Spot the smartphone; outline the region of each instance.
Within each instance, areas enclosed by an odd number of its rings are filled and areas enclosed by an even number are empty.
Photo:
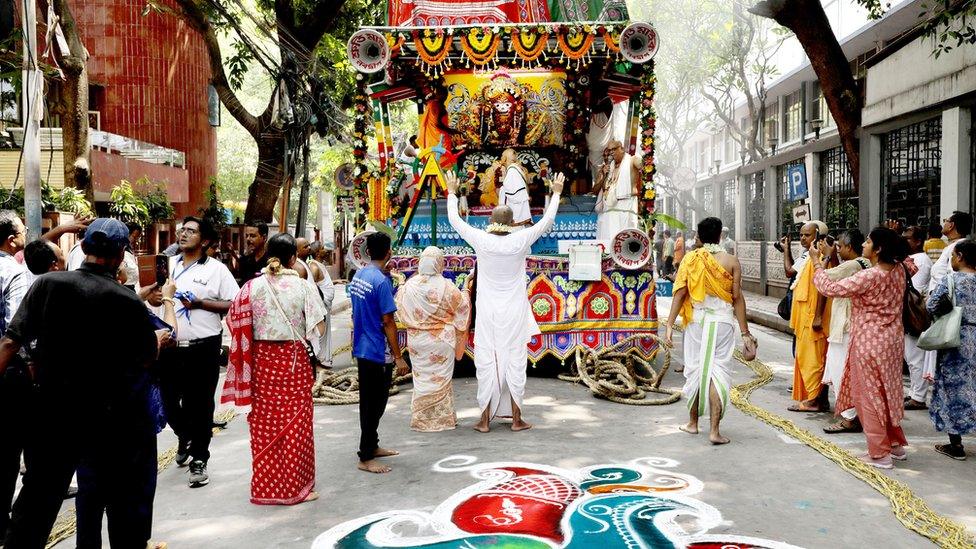
[[[163,254],[155,255],[155,278],[157,287],[162,287],[169,278],[169,257]]]
[[[828,247],[833,247],[835,244],[835,239],[834,237],[830,235],[826,235],[824,238],[825,242],[826,243]]]

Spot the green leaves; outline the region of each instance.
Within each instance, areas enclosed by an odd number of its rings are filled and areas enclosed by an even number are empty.
[[[238,39],[234,41],[232,45],[234,52],[226,59],[224,63],[227,68],[227,75],[229,84],[235,91],[240,90],[243,85],[245,77],[251,65],[255,58],[252,50],[242,41]]]

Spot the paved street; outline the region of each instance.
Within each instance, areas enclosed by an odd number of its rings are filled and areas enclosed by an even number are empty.
[[[186,487],[186,469],[170,466],[160,474],[156,500],[154,539],[169,541],[171,547],[309,547],[318,535],[343,522],[386,510],[430,510],[475,481],[468,472],[432,472],[436,462],[453,455],[471,455],[479,462],[525,462],[574,470],[594,464],[623,464],[642,457],[669,458],[678,462],[672,471],[696,478],[704,485],[694,498],[717,509],[722,518],[708,534],[749,536],[807,547],[920,547],[928,542],[897,522],[885,498],[814,451],[734,408],[727,413],[722,431],[734,441],[726,447],[712,447],[703,434],[696,437],[679,432],[676,427],[685,417],[684,402],[668,406],[625,406],[594,399],[584,387],[553,379],[530,378],[527,391],[526,416],[536,427],[525,433],[513,433],[501,424],[485,436],[470,429],[477,415],[474,378],[460,378],[454,382],[461,426],[455,431],[426,434],[409,431],[410,386],[392,398],[381,428],[381,444],[401,450],[402,456],[388,460],[395,470],[389,475],[372,475],[357,471],[358,413],[357,406],[321,406],[316,408],[317,489],[322,497],[317,501],[292,507],[266,507],[249,504],[250,453],[245,418],[237,417],[214,441],[210,465],[211,485],[196,490]],[[890,474],[908,484],[934,508],[976,530],[976,512],[971,495],[976,487],[971,462],[954,462],[934,453],[930,445],[940,440],[923,412],[911,412],[905,424],[911,443],[909,459]],[[760,356],[776,373],[775,381],[754,393],[753,402],[784,416],[792,374],[789,340],[781,333],[755,326],[760,342]],[[824,414],[791,414],[798,424],[816,433],[827,418]],[[338,348],[348,342],[349,316],[346,310],[338,315],[335,332]],[[842,435],[835,440],[850,451],[863,451],[861,435]],[[737,384],[750,380],[753,373],[740,365],[733,380]],[[168,429],[160,438],[160,452],[176,444]],[[680,374],[670,374],[664,385],[680,386]],[[347,352],[339,358],[338,368],[349,365],[351,358]],[[661,299],[662,317],[668,303]],[[72,539],[58,546],[72,547]]]

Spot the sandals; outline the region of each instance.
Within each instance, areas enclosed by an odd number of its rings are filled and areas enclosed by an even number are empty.
[[[830,411],[829,408],[825,409],[820,407],[811,408],[809,409],[805,408],[801,408],[799,404],[793,404],[786,409],[791,412],[814,413],[825,413]]]
[[[927,410],[927,405],[923,402],[919,402],[912,399],[907,399],[904,405],[904,410]]]
[[[824,427],[823,426],[823,431],[828,434],[853,433],[859,433],[863,432],[863,428],[859,421],[855,419],[854,421],[842,420]]]
[[[935,451],[957,461],[962,461],[966,460],[966,454],[963,445],[943,444],[935,445]]]

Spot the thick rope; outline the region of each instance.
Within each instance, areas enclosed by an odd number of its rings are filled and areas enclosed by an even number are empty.
[[[342,405],[355,404],[359,402],[359,385],[357,367],[352,367],[337,371],[326,370],[319,372],[315,383],[312,388],[313,403],[317,404],[332,405]],[[389,393],[391,396],[399,393],[399,385],[412,380],[412,372],[402,376],[395,376],[391,385]]]
[[[77,527],[76,518],[75,507],[70,507],[59,515],[53,527],[48,539],[45,549],[48,549],[69,538],[75,535]],[[175,445],[158,455],[157,463],[158,473],[160,473],[168,467],[175,459],[177,451],[177,447]],[[222,411],[218,413],[215,420],[219,422],[228,422],[235,418],[237,414],[233,408]],[[216,434],[222,429],[215,427],[212,432]]]
[[[897,519],[907,528],[927,538],[941,547],[956,549],[970,548],[974,546],[974,540],[962,525],[933,511],[924,500],[915,495],[908,486],[882,473],[877,469],[864,463],[840,447],[799,427],[791,421],[752,404],[749,400],[753,391],[769,383],[773,378],[773,373],[767,365],[757,360],[746,362],[737,349],[735,355],[736,359],[751,368],[757,377],[750,381],[731,388],[730,397],[733,404],[742,411],[780,430],[817,451],[857,478],[863,481],[887,498]]]
[[[584,353],[578,347],[575,354],[575,362],[569,374],[559,374],[558,379],[586,385],[596,397],[623,404],[638,405],[661,405],[672,404],[680,399],[682,392],[672,389],[662,389],[660,386],[671,364],[671,351],[661,345],[661,341],[656,334],[639,334],[622,339],[612,346],[599,350],[588,350]],[[658,345],[650,361],[644,359],[631,349],[622,349],[635,341],[649,338],[656,340]],[[664,355],[663,364],[659,372],[654,369],[653,361],[662,349]],[[668,395],[657,399],[647,398],[649,393]]]

